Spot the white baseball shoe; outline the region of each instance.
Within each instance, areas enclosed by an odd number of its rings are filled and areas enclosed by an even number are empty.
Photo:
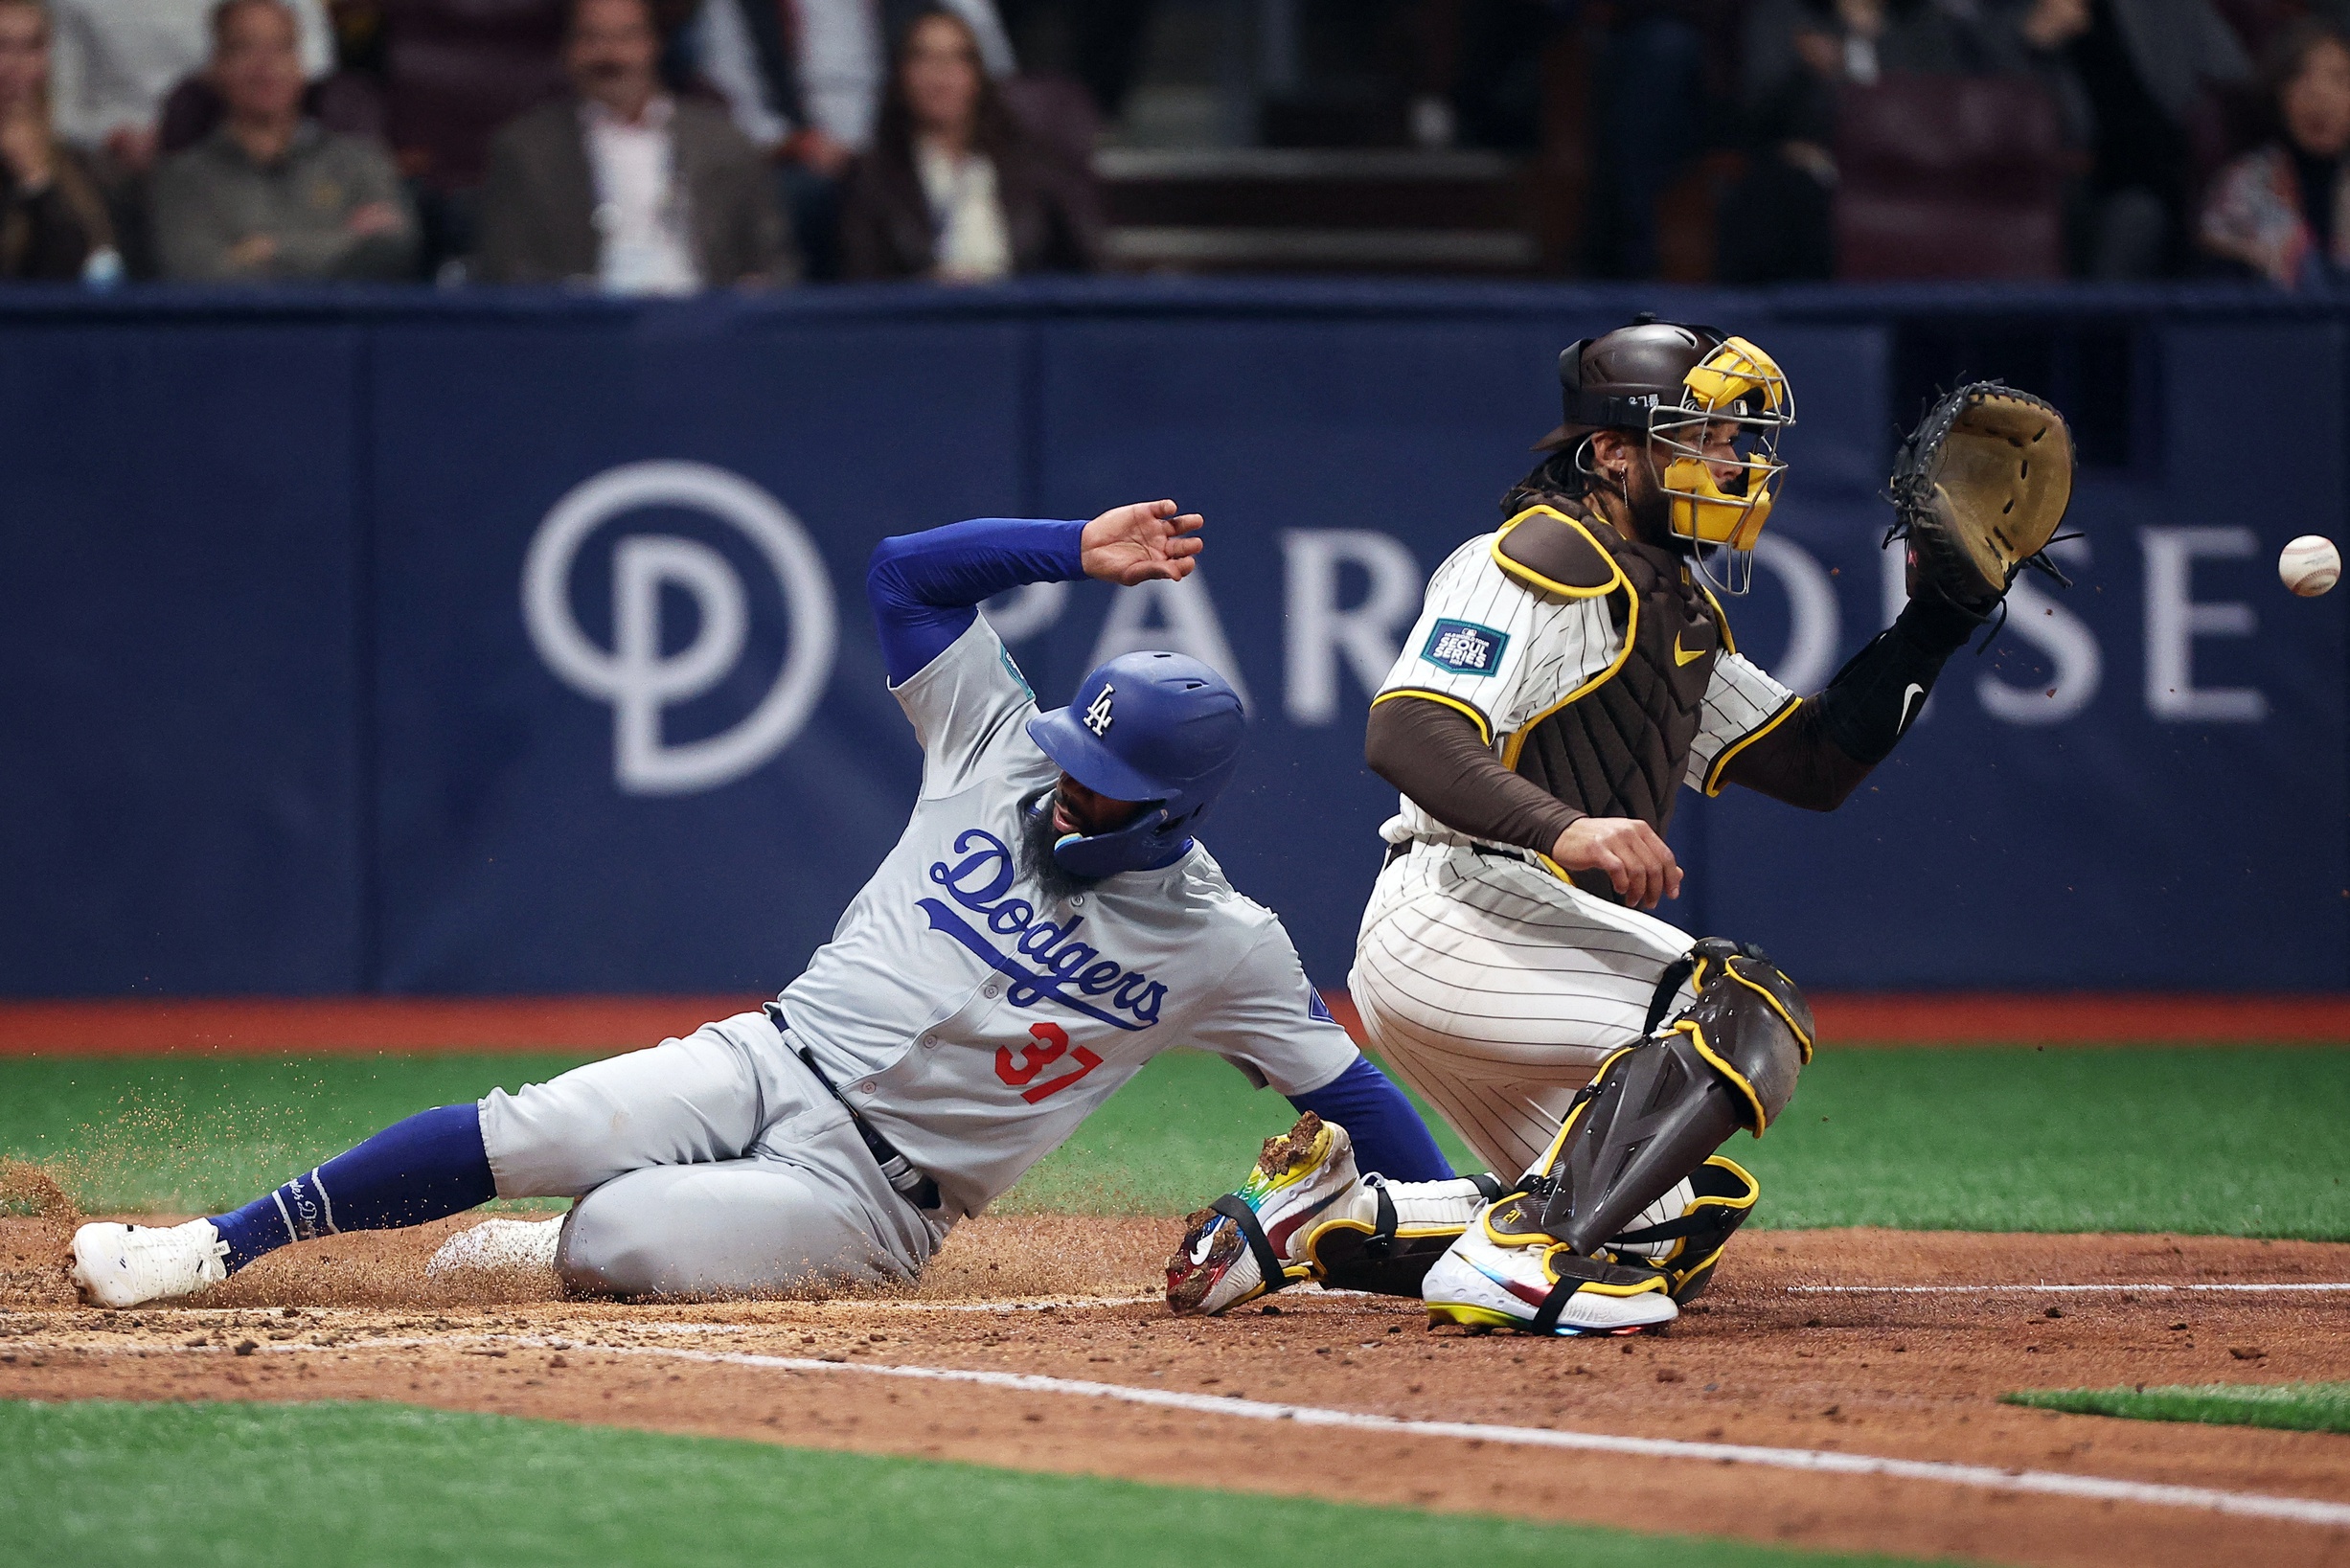
[[[75,1261],[69,1276],[89,1304],[117,1309],[189,1295],[226,1279],[228,1244],[208,1218],[197,1218],[173,1227],[130,1226],[112,1222],[84,1224],[78,1229],[71,1244]]]
[[[456,1234],[443,1243],[426,1265],[426,1278],[438,1278],[465,1270],[554,1269],[562,1228],[562,1220],[532,1221],[491,1217]]]
[[[1449,1322],[1472,1329],[1497,1329],[1559,1336],[1628,1334],[1667,1326],[1679,1315],[1664,1272],[1578,1256],[1543,1232],[1530,1199],[1521,1193],[1489,1206],[1430,1269],[1421,1287],[1431,1324]]]
[[[1175,1315],[1216,1315],[1274,1289],[1310,1278],[1313,1270],[1297,1250],[1309,1221],[1355,1193],[1359,1181],[1350,1139],[1344,1128],[1306,1111],[1287,1134],[1266,1140],[1258,1161],[1240,1192],[1188,1216],[1186,1235],[1167,1264],[1166,1303]]]

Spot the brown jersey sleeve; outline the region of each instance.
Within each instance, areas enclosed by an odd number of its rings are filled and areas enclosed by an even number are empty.
[[[1445,826],[1472,837],[1548,853],[1562,832],[1585,815],[1505,767],[1487,745],[1477,725],[1464,712],[1428,698],[1394,693],[1372,706],[1366,736],[1367,765]]]
[[[1948,656],[1966,643],[1982,623],[1973,614],[1929,595],[1910,600],[1894,622],[1843,666],[1821,693],[1803,701],[1794,714],[1735,753],[1722,771],[1723,779],[1801,807],[1825,811],[1837,807],[1915,720]]]
[[[1787,719],[1738,751],[1723,768],[1722,779],[1803,808],[1823,811],[1837,809],[1871,770],[1871,765],[1855,760],[1827,734],[1819,702],[1814,699],[1800,704]]]

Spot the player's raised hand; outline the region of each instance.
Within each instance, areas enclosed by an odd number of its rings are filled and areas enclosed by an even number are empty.
[[[1654,909],[1661,899],[1678,898],[1684,876],[1668,844],[1645,822],[1629,818],[1585,817],[1563,831],[1552,849],[1551,859],[1567,871],[1600,870],[1607,874],[1615,892],[1631,908]]]
[[[1081,538],[1081,560],[1087,576],[1127,587],[1154,579],[1180,580],[1192,572],[1204,544],[1196,532],[1203,526],[1203,517],[1195,513],[1179,514],[1172,499],[1127,505],[1104,512],[1086,524]]]

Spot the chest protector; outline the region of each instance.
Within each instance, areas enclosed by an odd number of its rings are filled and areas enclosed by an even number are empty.
[[[1720,607],[1692,579],[1680,556],[1626,539],[1603,523],[1586,522],[1548,506],[1536,506],[1506,524],[1493,546],[1494,561],[1506,574],[1545,594],[1567,599],[1603,599],[1620,643],[1614,661],[1504,739],[1503,763],[1563,803],[1589,815],[1636,818],[1662,834],[1669,826],[1700,723],[1702,703],[1718,657],[1734,648]],[[1576,875],[1577,886],[1613,899],[1605,873],[1586,872]]]

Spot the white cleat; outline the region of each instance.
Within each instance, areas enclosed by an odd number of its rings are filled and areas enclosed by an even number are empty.
[[[129,1226],[111,1222],[84,1224],[77,1230],[72,1244],[74,1263],[69,1277],[89,1304],[115,1309],[190,1295],[226,1279],[228,1244],[208,1218],[197,1218],[173,1227]]]
[[[454,1235],[445,1241],[426,1264],[426,1278],[439,1278],[463,1271],[490,1270],[554,1269],[562,1229],[562,1220],[530,1221],[493,1217]]]
[[[1472,1329],[1499,1329],[1563,1336],[1627,1334],[1660,1328],[1679,1316],[1663,1273],[1577,1256],[1533,1227],[1522,1197],[1515,1195],[1488,1208],[1428,1271],[1421,1290],[1432,1324],[1451,1322]]]

